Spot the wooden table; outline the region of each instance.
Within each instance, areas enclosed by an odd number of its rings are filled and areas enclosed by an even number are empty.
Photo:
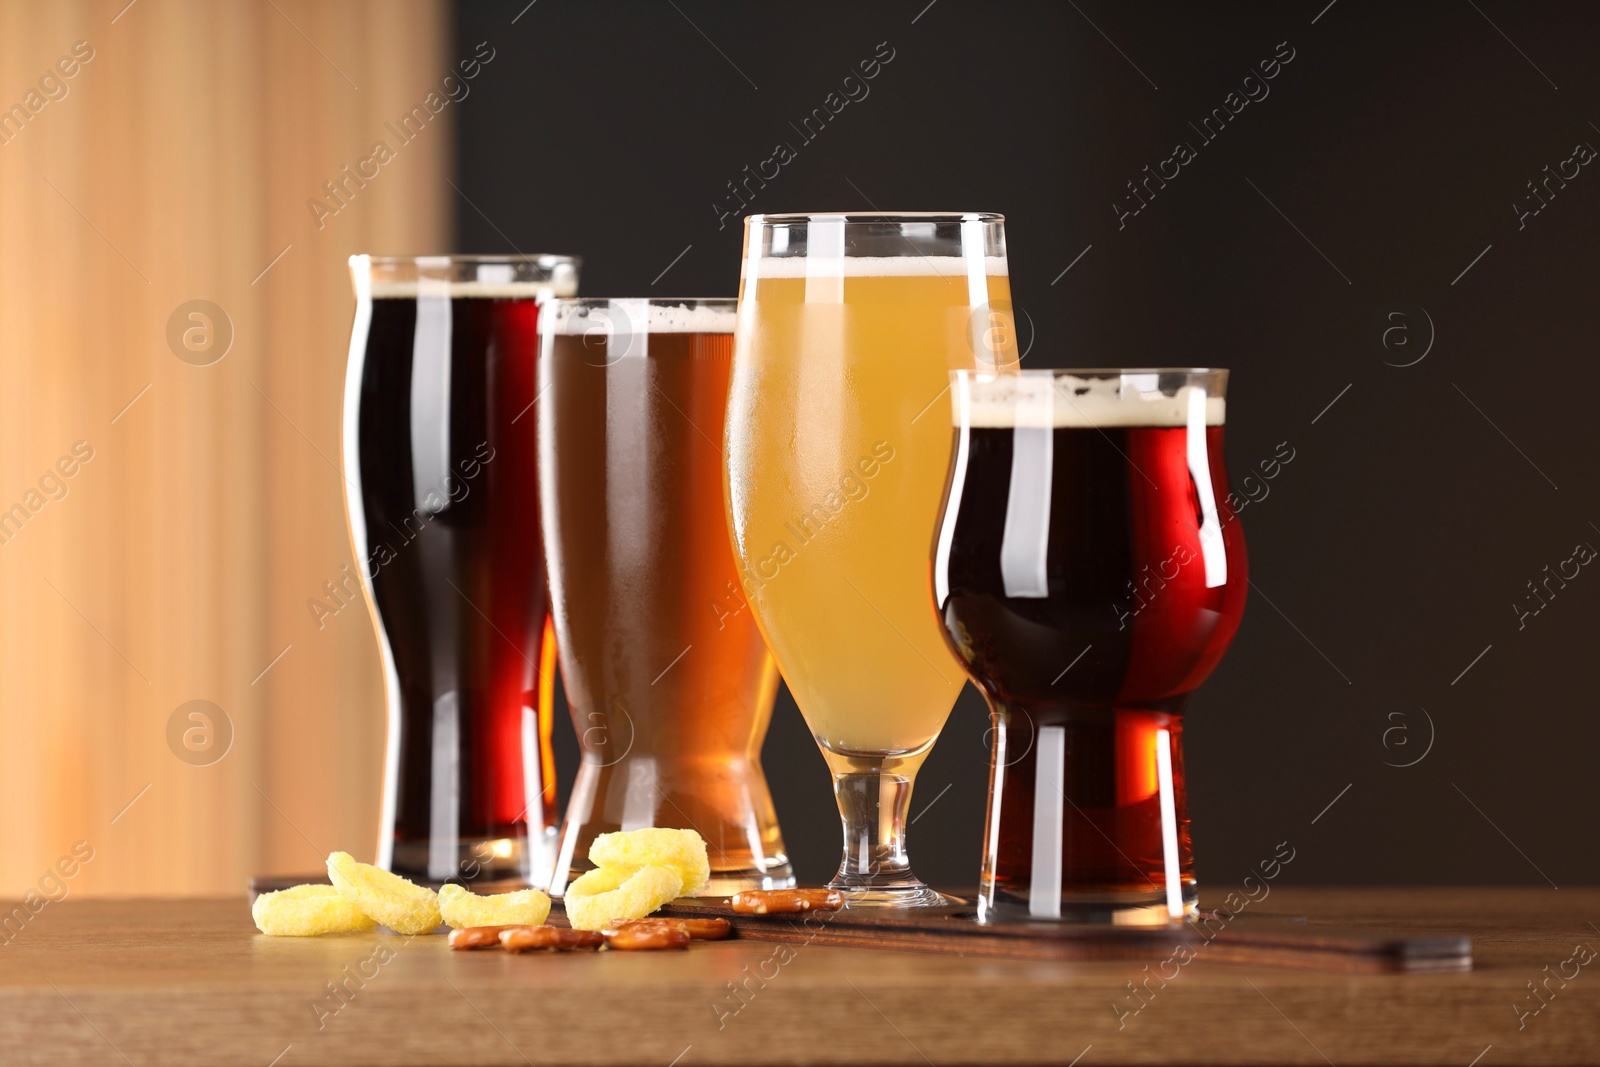
[[[1406,976],[1337,974],[1235,966],[1198,957],[1138,1006],[1126,983],[1144,978],[1141,963],[1041,963],[758,942],[697,944],[687,953],[510,956],[499,952],[451,953],[441,938],[378,934],[314,939],[271,939],[255,935],[244,901],[64,901],[48,905],[0,950],[0,1064],[62,1064],[490,1064],[857,1064],[1198,1063],[1473,1064],[1600,1062],[1600,960],[1566,964],[1579,944],[1600,951],[1600,889],[1279,889],[1262,906],[1346,925],[1471,934],[1475,946],[1473,972]],[[1542,1011],[1519,1018],[1514,1006],[1539,1007],[1527,984],[1577,967],[1576,978],[1550,977]]]

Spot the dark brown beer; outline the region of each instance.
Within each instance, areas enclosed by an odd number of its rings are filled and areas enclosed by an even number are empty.
[[[1224,654],[1242,614],[1247,588],[1244,538],[1227,505],[1220,403],[1210,422],[1171,425],[1135,401],[1090,402],[1045,420],[1002,407],[979,413],[955,431],[957,452],[935,564],[939,606],[952,647],[991,701],[996,745],[984,879],[993,907],[1035,917],[1063,917],[1078,905],[1161,905],[1172,860],[1179,867],[1184,902],[1193,905],[1194,887],[1181,742],[1184,705]],[[1163,773],[1167,778],[1175,843],[1163,836]],[[1060,866],[1059,883],[1039,892],[1043,857]]]
[[[552,715],[554,653],[538,528],[535,393],[537,296],[550,282],[415,279],[413,261],[356,262],[358,305],[348,389],[354,402],[346,431],[351,529],[379,623],[389,689],[390,734],[380,862],[405,875],[432,881],[544,877],[553,853],[556,793],[549,737]],[[569,260],[565,291],[574,284]],[[511,278],[513,266],[493,264]]]
[[[696,829],[708,841],[714,893],[793,884],[759,758],[779,677],[741,593],[724,509],[722,444],[731,366],[733,301],[601,301],[559,301],[547,307],[541,363],[540,424],[542,513],[562,674],[583,754],[564,825],[554,887],[587,868],[588,847],[598,833],[658,825]]]

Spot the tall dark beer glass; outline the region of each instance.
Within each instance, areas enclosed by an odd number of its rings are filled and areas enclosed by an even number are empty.
[[[954,446],[950,477],[934,550],[934,596],[952,648],[989,700],[993,718],[990,796],[980,902],[981,917],[1156,922],[1193,913],[1196,903],[1181,741],[1185,705],[1226,651],[1242,614],[1248,586],[1241,528],[1229,506],[1223,453],[1226,371],[1216,370],[1028,371],[999,377],[959,371],[953,376]]]
[[[560,256],[387,258],[357,256],[350,259],[357,300],[345,392],[344,462],[350,531],[383,654],[389,723],[378,863],[391,870],[426,881],[544,880],[553,857],[556,821],[551,729],[555,653],[537,517],[536,378],[538,299],[576,291],[578,260]]]

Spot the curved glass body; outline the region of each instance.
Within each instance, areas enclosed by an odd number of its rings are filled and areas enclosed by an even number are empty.
[[[349,261],[357,297],[345,390],[343,467],[352,542],[383,653],[389,723],[378,862],[388,869],[425,881],[544,881],[554,855],[556,790],[550,748],[555,650],[538,539],[534,401],[539,297],[576,291],[578,262],[568,257],[354,257]]]
[[[1196,904],[1181,742],[1184,705],[1224,654],[1242,615],[1248,589],[1243,532],[1230,506],[1223,452],[1226,370],[1029,371],[1010,375],[953,375],[954,441],[948,487],[932,558],[935,602],[953,650],[989,700],[993,717],[990,796],[980,902],[980,917],[1158,922],[1192,913]]]
[[[722,499],[722,440],[733,349],[735,300],[552,300],[542,308],[538,413],[541,516],[562,675],[583,755],[564,821],[551,891],[561,894],[569,879],[589,869],[588,848],[599,833],[658,826],[696,829],[708,844],[712,895],[794,884],[760,759],[779,675],[739,590]]]
[[[844,861],[830,886],[846,891],[849,906],[938,904],[944,900],[911,875],[904,848],[905,815],[915,775],[942,728],[963,681],[945,651],[937,619],[928,611],[926,545],[934,524],[951,451],[944,399],[951,369],[1006,366],[1016,361],[1002,217],[971,214],[752,216],[748,219],[726,437],[728,509],[743,588],[763,633],[833,774],[845,832]]]

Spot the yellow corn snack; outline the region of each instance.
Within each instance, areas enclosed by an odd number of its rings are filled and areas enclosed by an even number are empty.
[[[683,884],[678,895],[684,896],[696,894],[708,884],[710,872],[706,844],[695,830],[665,828],[647,828],[602,834],[596,837],[589,850],[589,859],[599,868],[614,868],[625,871],[637,870],[647,866],[664,866],[678,870]]]
[[[572,928],[578,930],[603,930],[615,920],[640,919],[682,895],[683,881],[677,869],[650,864],[633,871],[602,867],[586,873],[568,887],[564,900],[567,917]]]
[[[377,924],[359,909],[344,899],[332,885],[307,884],[258,895],[252,906],[252,917],[261,933],[273,936],[313,936],[322,934],[371,931]]]
[[[536,926],[544,924],[552,904],[548,896],[535,888],[493,895],[479,895],[459,885],[445,884],[438,892],[438,907],[444,922],[454,929],[477,927],[519,925]]]
[[[374,920],[401,934],[422,934],[437,928],[442,920],[437,896],[433,891],[383,869],[356,861],[348,853],[334,852],[329,855],[327,865],[330,879],[342,898]]]

